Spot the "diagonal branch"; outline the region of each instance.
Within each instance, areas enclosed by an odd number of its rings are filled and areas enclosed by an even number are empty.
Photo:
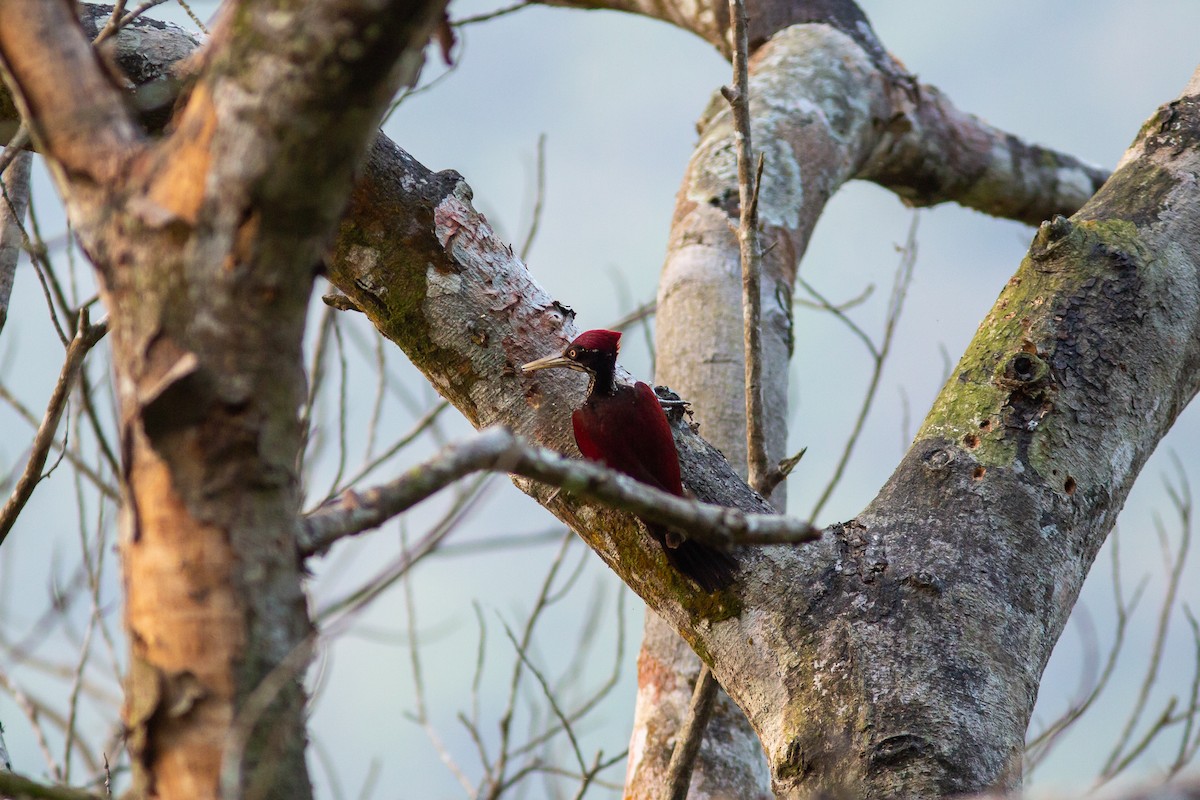
[[[721,544],[792,544],[816,540],[821,532],[805,522],[774,514],[746,514],[741,510],[689,501],[653,488],[592,462],[567,458],[541,448],[531,447],[505,428],[491,428],[467,442],[452,446],[433,458],[408,470],[403,476],[387,484],[361,492],[350,492],[307,515],[297,546],[302,557],[324,554],[337,540],[375,528],[466,475],[482,470],[506,472],[553,485],[575,496],[629,512],[648,520],[679,528],[700,539]]]
[[[56,786],[40,783],[13,772],[7,772],[0,768],[0,796],[7,798],[33,798],[37,800],[101,800],[99,795],[76,789],[62,786]]]
[[[87,311],[83,308],[79,315],[79,327],[67,350],[66,357],[58,379],[53,390],[40,426],[37,431],[26,466],[11,495],[0,511],[0,544],[1,546],[42,477],[42,472],[70,392],[73,388],[86,355],[90,350],[107,332],[107,325],[103,322],[96,325],[89,324]]]

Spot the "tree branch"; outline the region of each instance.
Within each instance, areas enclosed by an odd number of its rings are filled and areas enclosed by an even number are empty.
[[[85,791],[61,786],[53,786],[40,783],[12,772],[7,772],[0,768],[0,796],[17,800],[23,800],[27,798],[39,800],[102,800],[99,796]]]
[[[720,544],[792,544],[816,540],[821,534],[808,523],[775,514],[747,514],[737,509],[698,503],[657,490],[590,461],[569,459],[547,450],[530,446],[504,428],[490,428],[469,441],[449,447],[433,458],[412,468],[395,481],[361,492],[345,492],[339,499],[307,515],[297,546],[301,556],[324,554],[336,541],[374,528],[468,474],[483,470],[511,473],[552,485],[580,498],[632,513],[642,518],[685,530],[697,539]]]
[[[11,495],[0,511],[0,544],[1,546],[37,485],[43,477],[41,473],[51,447],[59,421],[87,353],[107,332],[107,325],[103,322],[94,326],[89,323],[87,309],[80,311],[78,328],[68,347],[65,360],[47,406],[44,416],[35,436],[26,466]]]
[[[24,237],[22,233],[22,224],[29,205],[31,153],[21,152],[2,174],[3,197],[0,201],[0,332],[5,324],[18,261],[24,246]]]
[[[755,171],[749,100],[747,20],[745,7],[741,0],[729,0],[729,11],[732,19],[733,57],[733,87],[721,89],[733,112],[737,158],[737,173],[739,193],[739,238],[742,282],[744,372],[748,484],[765,497],[770,497],[781,476],[778,469],[771,470],[766,448],[766,427],[762,381],[763,361],[761,338],[761,256],[758,235],[758,202],[763,163],[762,153]]]
[[[698,675],[686,716],[676,736],[676,744],[668,766],[669,781],[664,796],[669,800],[686,800],[694,765],[709,721],[712,715],[719,686],[709,667],[705,664]]]

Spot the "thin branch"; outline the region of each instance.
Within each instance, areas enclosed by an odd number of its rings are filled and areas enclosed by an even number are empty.
[[[670,800],[686,800],[694,766],[708,722],[711,718],[719,685],[708,666],[704,664],[698,676],[686,717],[677,736],[677,740],[668,767],[668,779],[666,797]]]
[[[1194,650],[1193,665],[1193,678],[1189,695],[1188,714],[1185,721],[1176,758],[1169,769],[1168,776],[1175,776],[1189,763],[1194,753],[1191,747],[1192,735],[1196,719],[1196,710],[1200,703],[1200,624],[1189,607],[1185,603],[1183,611],[1191,629]]]
[[[606,327],[612,330],[623,331],[633,324],[641,322],[649,317],[654,315],[657,309],[657,300],[650,300],[635,308]]]
[[[527,261],[540,226],[544,205],[545,183],[546,172],[545,167],[545,153],[546,133],[541,133],[538,138],[537,147],[535,198],[529,227],[524,241],[519,251],[519,256],[522,261]]]
[[[105,431],[97,408],[87,370],[85,365],[80,374],[80,395],[84,412],[90,427],[100,449],[100,453],[113,475],[120,475],[121,471],[118,459]]]
[[[626,759],[628,751],[624,750],[609,759],[603,759],[603,751],[598,751],[591,767],[581,778],[581,784],[573,800],[581,800],[594,782],[598,783],[597,776],[609,767]]]
[[[97,490],[110,500],[119,501],[120,497],[118,489],[108,482],[76,454],[66,447],[64,442],[54,440],[51,444],[52,448],[59,452],[71,463],[72,467],[89,480]],[[0,384],[0,400],[8,403],[19,416],[35,430],[40,426],[40,421],[29,408],[25,405],[2,384]]]
[[[509,762],[514,754],[510,746],[512,731],[512,722],[524,667],[526,662],[524,654],[531,642],[534,629],[544,610],[552,603],[551,590],[572,538],[569,533],[564,536],[539,590],[536,600],[526,620],[519,644],[513,636],[507,625],[501,621],[517,649],[519,658],[513,667],[505,709],[499,721],[500,737],[499,751],[495,764],[487,767],[487,800],[497,800],[504,791],[522,777],[525,771],[521,770],[506,779],[505,775]]]
[[[1180,541],[1178,550],[1173,559],[1168,557],[1168,581],[1163,602],[1161,606],[1152,647],[1145,674],[1133,707],[1117,740],[1102,767],[1098,784],[1102,784],[1113,778],[1129,764],[1133,756],[1150,743],[1144,736],[1137,749],[1122,758],[1123,750],[1129,745],[1133,732],[1141,718],[1158,675],[1172,612],[1175,604],[1190,543],[1192,502],[1186,476],[1180,467],[1180,480],[1181,490],[1177,491],[1167,483],[1167,492],[1178,516],[1180,527]],[[1156,520],[1156,527],[1165,544],[1166,535],[1161,523]],[[1162,728],[1156,724],[1150,731],[1156,732]]]
[[[131,23],[147,11],[168,1],[166,0],[147,0],[139,6],[120,17],[119,21],[111,33],[106,33],[111,25],[111,20],[93,42],[98,45],[106,38]],[[189,11],[189,15],[198,24],[198,20]],[[204,25],[198,25],[202,30],[204,29]],[[124,5],[124,2],[117,5]]]
[[[405,447],[411,443],[435,423],[441,413],[450,407],[448,401],[443,400],[431,408],[414,424],[412,429],[398,440],[386,451],[362,466],[357,473],[346,480],[336,488],[334,494],[344,491],[358,483]]]
[[[338,367],[337,420],[337,451],[338,455],[336,472],[325,499],[333,497],[345,473],[348,454],[348,432],[347,427],[348,406],[347,397],[349,382],[348,374],[349,370],[339,315],[332,314],[332,328]],[[333,310],[327,308],[327,313]]]
[[[454,20],[450,23],[454,27],[462,27],[487,21],[501,17],[522,10],[532,4],[529,0],[522,0],[509,6],[503,7],[487,12]]]
[[[7,798],[36,798],[40,800],[102,800],[99,796],[80,790],[67,787],[49,785],[37,782],[12,772],[0,771],[0,796]]]
[[[644,519],[684,530],[699,540],[723,544],[769,544],[806,542],[819,538],[820,532],[806,522],[775,514],[750,514],[731,508],[691,501],[662,492],[592,462],[566,458],[547,450],[530,446],[505,429],[491,427],[470,441],[449,447],[430,460],[410,469],[399,480],[361,492],[350,492],[306,516],[298,540],[298,550],[303,557],[323,554],[337,540],[372,529],[468,474],[479,471],[507,472],[559,487],[579,497],[636,514]]]
[[[844,313],[866,302],[874,293],[876,286],[869,282],[859,294],[839,304],[834,304],[826,300],[812,301],[797,297],[793,301],[793,305],[815,310],[831,311]],[[813,292],[812,288],[808,285],[807,290]]]
[[[569,740],[578,765],[581,771],[586,774],[589,768],[585,761],[573,728],[567,716],[562,710],[547,680],[530,660],[525,649],[521,647],[509,626],[502,622],[506,635],[514,647],[520,660],[529,670],[542,689],[543,693]]]
[[[849,303],[834,304],[801,276],[797,275],[797,285],[814,298],[813,305],[816,309],[826,311],[832,314],[848,328],[864,345],[873,359],[878,359],[879,355],[878,349],[869,335],[844,312],[854,306]]]
[[[765,417],[762,381],[761,314],[761,254],[758,236],[758,198],[763,166],[761,153],[755,169],[749,103],[747,14],[742,0],[728,0],[733,38],[733,87],[722,87],[722,93],[732,108],[737,153],[740,217],[738,233],[742,275],[746,433],[749,485],[768,499],[783,476],[769,462],[766,450]]]
[[[30,697],[7,673],[0,669],[0,688],[8,692],[25,717],[40,751],[52,776],[58,781],[62,776],[61,767],[55,759],[50,747],[45,727],[42,723],[43,717],[60,729],[65,730],[66,721],[45,702]]]
[[[325,378],[325,357],[334,320],[335,307],[327,305],[323,311],[311,359],[307,373],[309,377],[308,391],[300,415],[300,424],[303,435],[296,462],[297,470],[302,470],[309,447],[315,437],[315,428],[313,421],[315,415],[317,397]]]
[[[94,326],[89,323],[87,314],[84,310],[79,316],[78,330],[68,348],[65,362],[53,391],[41,424],[38,430],[24,471],[8,500],[0,511],[0,546],[2,544],[41,478],[41,473],[69,394],[87,353],[107,333],[107,325],[103,322]]]
[[[387,350],[384,338],[379,335],[374,335],[374,352],[376,384],[371,413],[368,423],[366,436],[367,440],[364,456],[364,462],[370,461],[373,455],[378,438],[379,424],[382,418],[383,408],[386,391]],[[335,487],[335,491],[340,491],[340,487]]]
[[[871,377],[856,420],[831,477],[811,512],[811,518],[816,519],[840,482],[871,410],[894,337],[895,332],[913,274],[917,251],[917,235],[919,216],[914,213],[905,244],[901,251],[901,258],[897,269],[885,319],[884,333],[881,344],[877,347],[843,314],[830,307],[834,314],[848,323],[864,340],[872,354],[873,362]]]
[[[101,44],[108,38],[118,32],[122,24],[122,19],[125,12],[126,0],[114,0],[113,8],[108,20],[104,26],[93,40],[93,46]]]
[[[459,497],[433,528],[411,548],[406,547],[398,559],[382,571],[378,576],[344,597],[334,601],[319,610],[315,615],[318,623],[324,625],[336,614],[341,614],[340,620],[362,608],[398,580],[407,575],[415,564],[436,551],[441,543],[454,529],[456,524],[479,496],[487,481],[488,476],[479,479]]]
[[[603,699],[615,688],[619,680],[624,659],[624,600],[626,593],[622,592],[618,595],[617,612],[617,629],[613,651],[613,665],[607,680],[587,699],[571,712],[570,717],[574,722],[580,720],[598,706]],[[518,755],[524,754],[543,744],[558,733],[560,729],[557,725],[550,725],[542,733],[514,751]],[[582,661],[587,658],[587,643],[582,640],[576,650],[580,661],[569,665],[563,674],[564,678],[574,679],[579,675],[582,668]],[[595,605],[599,612],[599,604]]]
[[[1141,598],[1144,582],[1136,589],[1128,602],[1124,600],[1121,580],[1118,537],[1114,531],[1111,541],[1112,579],[1116,621],[1114,639],[1099,676],[1083,699],[1075,703],[1057,719],[1049,724],[1026,744],[1025,772],[1027,777],[1042,764],[1067,730],[1089,711],[1108,685],[1124,646],[1129,621]]]
[[[406,622],[409,635],[410,666],[414,684],[414,695],[417,706],[417,723],[422,727],[442,762],[454,776],[470,797],[477,797],[469,780],[456,763],[433,726],[428,715],[420,654],[420,642],[417,632],[416,614],[411,581],[411,573],[406,572],[403,584],[403,591]],[[408,553],[407,541],[402,538],[404,553]],[[444,529],[449,530],[448,524]]]

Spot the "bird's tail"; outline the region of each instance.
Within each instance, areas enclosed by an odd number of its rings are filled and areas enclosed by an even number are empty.
[[[731,554],[720,548],[692,539],[682,538],[672,532],[670,533],[655,526],[650,529],[652,533],[662,546],[668,561],[674,569],[687,577],[709,594],[725,588],[732,584],[739,564]]]

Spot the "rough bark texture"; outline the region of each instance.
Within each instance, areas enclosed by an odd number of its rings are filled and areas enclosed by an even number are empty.
[[[854,176],[878,181],[915,206],[951,200],[1033,223],[1051,209],[1070,213],[1096,189],[1104,174],[1073,159],[1019,143],[956,109],[936,88],[918,85],[882,50],[867,22],[852,4],[750,4],[759,46],[751,63],[751,106],[754,142],[760,142],[765,158],[759,210],[765,252],[761,292],[765,423],[771,463],[786,457],[788,369],[794,337],[791,313],[795,273],[825,203],[842,183]],[[730,107],[716,95],[698,126],[701,138],[679,191],[665,266],[659,284],[656,336],[658,379],[691,400],[705,436],[741,468],[746,458],[745,407],[728,399],[745,394],[738,242],[734,231],[739,211],[735,134]],[[632,796],[645,795],[658,782],[670,758],[670,738],[653,738],[649,731],[677,728],[679,702],[698,667],[689,661],[686,645],[648,620],[640,660],[661,666],[638,673],[664,685],[640,694],[633,743],[662,742],[657,750],[639,746],[633,753],[626,789]],[[732,797],[746,791],[740,777],[752,769],[748,764],[713,760],[737,753],[757,759],[752,747],[705,752],[697,772],[697,796]],[[646,708],[639,703],[659,695],[675,686],[676,701]],[[774,499],[781,508],[786,500],[781,486]],[[791,26],[765,29],[764,19]],[[728,45],[711,39],[728,56]],[[670,21],[688,27],[682,16]],[[664,665],[684,666],[672,673]]]
[[[0,51],[34,141],[48,159],[78,236],[98,269],[110,318],[121,425],[123,490],[121,550],[131,653],[125,712],[136,793],[163,798],[308,797],[302,680],[310,630],[295,552],[298,506],[299,406],[304,396],[301,343],[312,277],[350,188],[354,168],[400,78],[412,79],[440,5],[328,2],[290,9],[269,4],[227,6],[199,65],[199,77],[176,113],[169,137],[147,141],[65,3],[0,3]]]
[[[28,153],[18,153],[3,176],[3,197],[0,201],[0,332],[4,328],[19,258],[24,248],[22,229],[29,202],[30,190],[30,171],[32,155]]]
[[[1196,389],[1199,213],[1189,176],[1196,173],[1200,82],[1193,81],[1183,97],[1153,118],[1111,182],[1073,219],[1047,225],[950,380],[909,453],[871,507],[814,546],[739,552],[745,570],[736,588],[707,598],[673,575],[631,518],[531,486],[525,487],[577,530],[707,662],[750,721],[767,754],[775,793],[794,798],[847,788],[868,797],[927,797],[1018,786],[1022,738],[1040,673],[1094,556],[1144,459]],[[574,452],[566,420],[584,388],[572,375],[521,376],[513,367],[563,345],[574,333],[570,311],[545,294],[469,203],[470,191],[454,172],[432,174],[380,138],[341,227],[330,277],[476,425],[506,423],[539,443]],[[755,56],[756,70],[810,64],[806,82],[827,87],[801,119],[757,136],[777,141],[774,160],[799,170],[762,196],[781,216],[763,220],[793,261],[803,252],[804,206],[852,174],[889,175],[890,186],[922,186],[920,198],[949,197],[981,206],[980,181],[955,181],[917,157],[902,180],[881,166],[888,153],[910,153],[887,124],[866,144],[861,131],[895,118],[896,85],[874,49],[826,24],[785,30]],[[762,507],[703,440],[676,426],[688,486],[707,499]],[[1026,218],[1085,194],[1075,166],[1058,162],[1045,175],[1067,193],[1042,195],[1011,170],[984,170],[1003,191],[997,207]],[[168,350],[123,391],[152,408],[162,389],[190,385],[190,363]],[[719,184],[693,197],[685,186],[679,206],[715,228],[728,218]],[[989,137],[963,137],[962,151],[995,166],[1012,160]],[[141,420],[148,460],[133,461],[148,485],[166,473]],[[807,127],[832,130],[824,152],[792,149]],[[837,64],[806,62],[805,47],[838,54]],[[195,697],[179,680],[160,684],[175,700]],[[936,124],[920,135],[936,139],[926,152],[938,152]],[[1035,204],[1013,199],[1013,184],[1019,197],[1052,196]],[[770,92],[772,78],[758,73],[761,91]],[[205,485],[202,475],[188,477],[185,487]],[[0,40],[17,29],[0,24]]]
[[[761,281],[761,311],[765,429],[770,463],[777,463],[786,456],[788,371],[793,339],[791,310],[795,271],[826,201],[840,184],[849,179],[872,145],[872,123],[885,115],[883,86],[868,55],[848,36],[826,25],[791,27],[759,48],[751,66],[750,103],[754,138],[765,157],[759,200],[760,238],[765,253]],[[740,246],[735,232],[740,209],[733,114],[727,103],[717,96],[699,125],[702,135],[678,196],[666,261],[659,283],[656,343],[659,382],[672,386],[692,403],[703,434],[735,463],[744,477],[747,454],[745,405],[729,400],[745,396]],[[704,796],[733,797],[746,790],[741,775],[762,773],[749,763],[729,763],[724,757],[734,756],[761,761],[760,749],[752,746],[753,732],[743,727],[744,746],[713,753],[704,750],[694,783]],[[686,665],[685,671],[647,670],[638,675],[663,680],[663,686],[639,694],[639,699],[653,697],[671,687],[687,692],[685,677],[699,669],[678,637],[664,637],[662,627],[647,623],[640,661],[665,665]],[[626,791],[635,796],[646,794],[670,759],[669,747],[633,750]],[[638,707],[634,741],[655,742],[641,725],[664,731],[677,727],[676,703],[663,703],[657,709]],[[780,509],[786,501],[783,485],[774,496]],[[726,725],[731,741],[737,727]],[[755,791],[768,792],[765,781]]]
[[[1176,146],[1130,162],[1080,218],[1097,219],[1122,198],[1145,224],[1087,222],[1071,230],[1121,230],[1120,240],[1106,245],[1074,233],[1090,270],[1111,271],[1111,248],[1142,254],[1126,277],[1169,266],[1144,256],[1160,245],[1176,260],[1164,277],[1142,277],[1134,306],[1055,298],[1048,291],[1029,297],[1018,314],[1001,308],[971,348],[999,354],[986,371],[950,382],[938,409],[966,408],[959,416],[935,410],[930,426],[879,499],[863,516],[813,548],[768,548],[745,554],[746,571],[737,591],[706,599],[671,577],[628,519],[557,496],[547,505],[572,524],[709,662],[724,686],[747,712],[769,756],[777,793],[803,797],[816,789],[853,787],[869,796],[925,797],[1017,785],[1022,734],[1039,673],[1081,582],[1085,567],[1122,500],[1133,472],[1194,389],[1179,378],[1192,362],[1165,358],[1170,341],[1194,342],[1195,310],[1171,298],[1188,297],[1196,209],[1181,178],[1191,165],[1156,165],[1152,158],[1192,158],[1189,100],[1170,111]],[[331,276],[477,425],[504,420],[536,441],[572,451],[565,419],[582,388],[569,376],[549,381],[518,375],[512,366],[560,346],[574,334],[569,313],[545,294],[468,203],[469,192],[455,173],[429,174],[380,142],[369,175],[382,175],[381,183],[364,182],[343,228]],[[1087,369],[1088,381],[1138,382],[1165,392],[1144,403],[1106,405],[1106,396],[1062,389],[1031,436],[1066,435],[1092,469],[1121,466],[1119,481],[1076,468],[1043,473],[1016,454],[1045,452],[1017,446],[1042,406],[1030,407],[1026,361],[1014,363],[1011,377],[995,367],[1024,352],[1032,332],[1046,353],[1059,336],[1077,350],[1112,351]],[[948,439],[946,419],[975,435],[1011,442],[1008,467],[980,465],[966,433]],[[680,430],[678,438],[691,480],[699,478],[695,438]],[[1137,365],[1119,356],[1126,339],[1159,356]],[[1027,287],[1065,273],[1028,267],[1015,283]],[[1086,297],[1103,298],[1118,287],[1096,279]],[[1067,307],[1076,330],[1048,333]],[[1102,490],[1105,505],[1075,508],[1082,499]],[[982,393],[994,407],[988,417],[973,400]],[[1129,440],[1094,434],[1099,429],[1120,430]],[[1157,174],[1154,197],[1138,189]],[[726,498],[746,497],[731,486]],[[386,177],[387,162],[401,164]],[[468,340],[446,331],[467,330]],[[1078,427],[1080,413],[1093,427]]]

